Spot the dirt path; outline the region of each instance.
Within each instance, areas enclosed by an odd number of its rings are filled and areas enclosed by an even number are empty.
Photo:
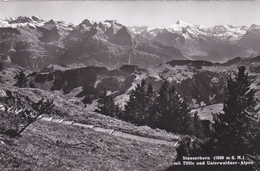
[[[177,141],[169,141],[152,138],[144,137],[131,134],[122,132],[121,131],[117,131],[113,129],[102,128],[100,127],[96,127],[93,125],[89,125],[85,124],[77,123],[73,121],[65,121],[62,119],[56,119],[45,117],[42,117],[44,116],[38,118],[43,121],[51,122],[59,124],[71,125],[85,128],[94,130],[95,131],[104,133],[120,137],[134,140],[141,141],[154,144],[168,145],[171,146],[177,146]]]

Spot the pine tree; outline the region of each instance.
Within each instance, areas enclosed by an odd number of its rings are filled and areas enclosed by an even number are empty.
[[[106,107],[106,102],[107,104],[106,99],[107,93],[106,88],[101,94],[98,101],[98,111],[97,109],[98,112],[106,115],[107,114]]]
[[[144,125],[145,123],[147,111],[146,109],[148,101],[146,95],[146,91],[145,82],[143,79],[142,82],[139,84],[137,84],[136,88],[131,92],[129,100],[126,104],[123,118],[128,121],[132,122],[138,125]]]
[[[25,84],[27,80],[26,81],[26,76],[24,72],[22,71],[20,71],[18,75],[17,73],[14,78],[14,80],[15,78],[17,82],[16,82],[15,86],[19,87],[20,88],[26,87],[25,86]]]
[[[192,132],[195,136],[199,138],[203,138],[205,133],[204,129],[205,129],[203,125],[201,120],[200,119],[197,112],[196,114],[195,112],[193,119],[192,117],[193,121],[193,123],[192,127],[193,125],[193,130]]]
[[[3,65],[4,64],[0,63],[0,72],[4,69]],[[0,75],[0,82],[2,82],[2,77]]]
[[[2,63],[0,63],[0,73],[4,68],[4,67]]]
[[[166,80],[165,79],[158,93],[159,96],[157,97],[155,105],[156,105],[156,115],[157,119],[156,119],[158,123],[158,127],[164,129],[172,130],[172,119],[174,118],[171,116],[175,114],[174,108],[177,106],[173,103],[175,103],[175,98],[173,98],[174,92],[175,91],[174,87],[170,87],[170,83]]]
[[[145,122],[144,120],[145,125],[152,126],[153,128],[152,119],[152,115],[153,111],[152,107],[154,103],[155,99],[156,95],[155,97],[155,91],[154,93],[153,87],[150,83],[148,86],[144,97],[145,103],[143,107],[144,109],[144,114]]]
[[[30,81],[29,83],[29,87],[32,88],[36,88],[35,83],[34,85],[33,81]]]
[[[157,98],[156,98],[153,106],[152,107],[151,112],[153,127],[157,127],[168,131],[173,132],[188,134],[194,134],[197,130],[194,129],[194,119],[191,114],[188,106],[186,103],[185,99],[180,96],[175,90],[174,86],[170,85],[170,81],[165,80],[164,81],[160,89],[159,89]]]
[[[169,131],[175,132],[179,132],[180,124],[178,114],[179,113],[178,108],[179,110],[178,98],[174,87],[170,85],[169,81],[165,80],[164,81],[160,89],[159,90],[157,99],[156,97],[155,108],[155,116],[157,124],[158,127]]]
[[[106,92],[106,88],[102,93],[98,101],[98,112],[104,114],[104,115],[113,116],[113,117],[117,115],[118,111],[118,107],[117,106],[114,102],[113,95],[108,95],[107,90]]]
[[[248,117],[248,111],[254,111],[256,103],[254,97],[256,91],[254,89],[250,89],[250,83],[248,78],[248,74],[245,74],[245,69],[247,69],[243,66],[238,68],[239,70],[238,74],[234,79],[230,77],[228,78],[227,85],[225,91],[225,99],[223,105],[224,105],[223,110],[224,113],[213,114],[213,118],[214,122],[213,127],[214,131],[213,138],[215,143],[214,146],[216,153],[233,154],[244,154],[248,151],[250,136],[249,138],[250,132],[250,120]]]

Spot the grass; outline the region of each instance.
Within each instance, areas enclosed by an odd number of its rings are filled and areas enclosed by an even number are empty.
[[[204,108],[200,108],[197,110],[199,117],[200,115],[200,118],[204,120],[208,120],[213,121],[213,117],[212,113],[217,113],[222,112],[223,106],[223,104],[221,103],[217,104],[215,104],[203,107]]]
[[[0,135],[0,170],[7,171],[23,171],[60,170],[64,171],[91,170],[151,170],[164,170],[171,166],[176,156],[176,152],[173,146],[175,143],[171,145],[158,145],[119,137],[94,131],[90,129],[86,129],[69,125],[56,124],[38,120],[32,124],[22,133],[20,137],[11,138],[5,135]],[[55,109],[61,112],[57,114],[47,114],[52,117],[76,122],[90,124],[100,127],[113,129],[132,134],[148,137],[171,141],[178,139],[177,135],[158,129],[152,129],[146,126],[139,127],[129,123],[93,112],[89,111],[81,105],[77,105],[71,102],[61,94],[53,92],[48,92],[43,90],[30,88],[19,88],[4,84],[0,84],[3,90],[8,90],[14,93],[29,97],[31,101],[37,102],[42,98],[53,100],[55,105]]]
[[[64,125],[40,121],[36,121],[23,132],[21,137],[11,138],[1,135],[0,140],[5,143],[0,145],[0,170],[17,170],[21,171],[26,170],[71,170],[133,170],[163,170],[169,167],[175,159],[176,152],[173,146],[159,145],[150,144],[122,138],[93,131],[89,129],[84,129],[68,125]]]
[[[107,116],[94,112],[89,111],[88,109],[83,107],[83,105],[77,105],[71,102],[67,99],[62,94],[50,92],[34,88],[14,88],[10,86],[5,86],[3,90],[7,89],[22,95],[30,98],[34,102],[38,101],[42,98],[48,99],[53,101],[55,105],[55,109],[62,113],[56,114],[47,114],[50,116],[61,119],[87,124],[93,125],[99,127],[114,129],[120,131],[132,134],[137,135],[154,138],[171,141],[176,141],[179,137],[177,134],[169,133],[163,130],[157,129],[153,129],[147,126],[136,126],[127,122],[111,117]]]

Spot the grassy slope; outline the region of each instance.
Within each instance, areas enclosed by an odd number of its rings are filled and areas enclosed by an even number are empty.
[[[171,146],[147,144],[143,142],[139,142],[93,131],[89,129],[84,129],[67,125],[58,125],[54,123],[49,123],[41,121],[37,121],[30,125],[27,130],[23,133],[21,137],[15,138],[11,138],[0,135],[1,140],[6,144],[0,144],[0,170],[64,170],[62,171],[69,170],[163,170],[171,165],[176,155],[175,149]]]
[[[217,113],[222,112],[223,106],[223,104],[221,103],[217,104],[215,104],[203,107],[204,108],[200,108],[196,110],[201,119],[206,120],[208,120],[213,121],[213,117],[212,113]]]
[[[0,170],[29,170],[119,170],[163,170],[171,165],[176,155],[175,147],[171,146],[161,145],[156,145],[122,138],[111,135],[105,134],[88,129],[82,129],[77,127],[41,121],[37,121],[28,127],[23,133],[21,137],[15,138],[10,138],[0,134]],[[145,126],[139,127],[123,121],[96,113],[88,111],[80,105],[76,105],[70,102],[60,94],[37,89],[24,88],[20,89],[6,84],[0,84],[3,90],[9,90],[28,97],[33,101],[37,101],[43,98],[54,100],[55,108],[65,113],[59,115],[51,114],[54,118],[62,118],[65,120],[73,120],[77,122],[91,124],[106,128],[111,128],[132,134],[168,140],[176,140],[176,135],[157,129],[155,130]]]
[[[38,89],[26,88],[21,88],[21,89],[12,86],[8,86],[4,84],[0,84],[4,90],[9,90],[13,92],[16,92],[24,96],[28,96],[33,101],[38,101],[42,98],[53,100],[55,105],[55,109],[59,110],[62,114],[47,114],[57,118],[86,124],[90,124],[99,127],[114,129],[120,131],[132,134],[160,139],[171,141],[175,141],[179,138],[178,135],[171,133],[167,133],[166,131],[158,129],[152,129],[146,126],[136,126],[127,122],[122,121],[115,118],[96,113],[97,112],[91,112],[86,108],[81,105],[77,105],[72,103],[67,99],[63,95]]]

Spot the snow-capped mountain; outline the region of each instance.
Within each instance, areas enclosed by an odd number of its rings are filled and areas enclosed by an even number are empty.
[[[43,26],[45,22],[43,22],[45,21],[36,16],[29,17],[25,17],[21,16],[20,17],[12,18],[7,18],[3,20],[0,20],[0,26],[1,28],[6,27],[6,28],[9,27],[13,28],[22,27],[30,26],[31,27],[36,27],[34,28],[38,27]]]
[[[51,20],[49,21],[45,21],[37,17],[18,17],[14,19],[11,18],[0,21],[1,25],[0,31],[1,41],[0,39],[1,55],[2,59],[8,60],[21,66],[30,69],[34,70],[38,70],[55,61],[55,58],[61,54],[62,54],[64,47],[63,40],[69,33],[73,26],[70,25],[63,22],[59,22]]]
[[[176,49],[176,48],[163,45],[157,42],[154,42],[130,32],[126,27],[116,21],[108,20],[99,23],[87,20],[87,19],[76,26],[60,21],[45,21],[37,17],[18,17],[14,19],[11,18],[0,21],[1,31],[1,39],[0,43],[1,49],[1,58],[7,60],[11,61],[23,67],[36,71],[38,71],[44,68],[50,64],[58,64],[69,65],[73,63],[79,63],[87,66],[91,65],[106,66],[118,66],[125,64],[152,65],[161,63],[176,59],[185,59],[180,50]]]
[[[56,21],[52,20],[48,21],[44,21],[44,20],[37,16],[28,17],[20,16],[19,17],[13,18],[7,18],[3,20],[0,20],[0,28],[32,28],[37,29],[35,28],[40,28],[48,30],[51,30],[55,28],[58,30],[60,35],[64,37],[68,31],[71,31],[75,26],[71,23],[67,23],[64,21]]]
[[[236,27],[229,25],[220,25],[212,27],[206,27],[201,25],[188,23],[183,21],[179,21],[173,25],[155,28],[149,27],[127,27],[113,20],[108,20],[101,22],[95,22],[86,19],[76,26],[72,24],[61,21],[56,21],[52,20],[46,21],[34,16],[32,17],[25,17],[9,18],[0,21],[1,37],[0,43],[1,49],[1,58],[15,63],[23,67],[36,71],[40,70],[51,64],[57,64],[68,65],[75,64],[87,66],[93,65],[110,67],[121,66],[125,64],[131,64],[143,66],[151,66],[173,60],[183,60],[187,59],[198,60],[205,60],[215,62],[225,61],[239,56],[243,57],[256,56],[260,51],[258,45],[260,41],[260,26],[253,24],[250,28],[244,27]]]
[[[168,32],[172,33],[192,39],[193,38],[198,38],[209,37],[216,38],[215,42],[216,41],[228,41],[233,44],[237,42],[246,32],[247,28],[245,26],[241,27],[236,27],[229,25],[219,25],[211,27],[207,27],[202,25],[193,24],[178,20],[176,24],[173,24],[169,26],[157,27],[129,27],[133,32],[137,34],[141,34],[145,36],[148,34],[152,35],[155,37],[164,30],[168,31]]]
[[[188,23],[183,21],[177,21],[177,23],[169,26],[159,27],[154,28],[150,27],[129,27],[130,30],[136,34],[140,35],[149,39],[150,40],[156,41],[168,46],[172,46],[181,50],[185,56],[194,59],[200,59],[212,61],[221,61],[230,59],[239,56],[247,57],[260,51],[256,51],[249,46],[245,46],[238,43],[247,32],[247,26],[237,27],[229,25],[219,25],[211,27],[207,27],[202,25]],[[256,25],[254,28],[259,29]]]
[[[252,48],[254,51],[259,52],[260,52],[260,45],[259,47],[260,41],[260,26],[258,25],[253,24],[247,31],[239,41],[238,44],[244,46]]]

